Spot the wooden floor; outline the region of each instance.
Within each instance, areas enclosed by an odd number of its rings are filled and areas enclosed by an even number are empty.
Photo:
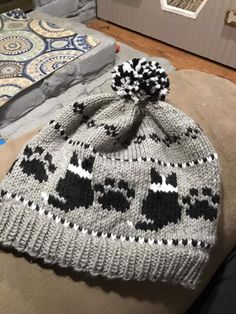
[[[219,64],[204,58],[197,56],[193,54],[164,43],[159,41],[129,30],[106,21],[99,19],[93,19],[88,22],[87,25],[88,26],[113,37],[119,42],[121,42],[133,47],[134,48],[144,52],[152,56],[155,56],[167,58],[173,65],[177,69],[194,69],[202,71],[216,75],[227,79],[232,81],[232,82],[236,83],[236,71],[228,67]]]

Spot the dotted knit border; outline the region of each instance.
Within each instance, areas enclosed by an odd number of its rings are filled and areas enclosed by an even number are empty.
[[[203,241],[198,241],[194,239],[150,239],[137,236],[126,236],[118,235],[110,233],[104,233],[100,231],[96,231],[84,228],[72,222],[67,221],[65,218],[61,218],[53,214],[49,211],[41,208],[32,201],[28,200],[25,200],[23,196],[20,196],[15,193],[10,193],[6,191],[2,190],[0,194],[3,199],[14,199],[18,202],[20,202],[34,210],[35,210],[41,215],[45,215],[48,219],[52,219],[58,224],[64,225],[64,227],[68,228],[72,228],[77,231],[78,229],[83,235],[87,234],[96,237],[109,238],[112,240],[121,240],[122,242],[126,241],[131,242],[136,242],[141,244],[148,243],[149,245],[170,246],[176,246],[180,245],[185,246],[191,246],[197,248],[211,249],[212,245]]]
[[[104,155],[100,153],[94,148],[89,144],[79,141],[75,141],[69,138],[60,124],[54,120],[52,120],[48,123],[53,125],[54,127],[64,139],[66,141],[71,145],[76,146],[84,147],[84,148],[89,150],[93,153],[98,155],[103,158],[106,159],[114,161],[127,162],[135,162],[140,161],[157,163],[158,165],[166,167],[179,168],[193,167],[193,166],[209,162],[211,162],[218,159],[218,155],[215,153],[208,155],[210,156],[204,157],[204,158],[186,162],[187,163],[174,163],[162,161],[158,159],[155,159],[151,157],[143,157],[128,159],[114,157],[110,157],[106,155]]]

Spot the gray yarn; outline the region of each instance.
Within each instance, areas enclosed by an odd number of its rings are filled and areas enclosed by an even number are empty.
[[[62,113],[26,145],[0,187],[0,245],[13,247],[19,251],[44,260],[44,262],[72,268],[79,271],[111,278],[170,281],[191,288],[195,288],[215,242],[219,201],[219,169],[217,157],[213,147],[195,122],[180,111],[163,101],[146,100],[145,104],[136,104],[131,100],[107,94],[103,94],[83,99],[74,104],[68,105]],[[157,195],[159,199],[151,203],[151,197]],[[79,191],[73,188],[82,182]],[[167,209],[160,212],[163,203]],[[175,187],[174,176],[178,180]],[[157,175],[153,180],[151,173]]]

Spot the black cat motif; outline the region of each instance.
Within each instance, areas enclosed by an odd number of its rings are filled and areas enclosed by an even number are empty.
[[[126,212],[130,207],[131,202],[135,195],[135,192],[133,188],[129,186],[128,182],[127,182],[123,180],[118,180],[116,183],[115,179],[110,178],[106,178],[104,184],[105,185],[99,184],[94,185],[94,190],[99,193],[98,200],[98,202],[102,205],[103,209],[111,210],[115,210],[119,212]]]
[[[40,146],[36,146],[34,149],[26,145],[26,146],[23,152],[23,156],[24,156],[20,164],[20,168],[21,167],[23,172],[27,174],[29,176],[33,176],[35,180],[39,181],[41,183],[48,180],[48,176],[50,172],[54,173],[56,169],[55,165],[52,162],[52,156],[49,152],[44,153],[44,149]]]
[[[42,193],[43,198],[47,203],[52,205],[66,212],[74,210],[76,208],[83,207],[87,208],[93,204],[94,196],[94,192],[91,185],[93,165],[94,161],[94,157],[91,156],[82,160],[80,160],[75,152],[74,152],[69,164],[64,178],[60,178],[56,187],[56,191],[60,197],[56,197],[52,195],[47,195],[46,193]]]
[[[153,168],[151,168],[151,183],[148,192],[147,198],[143,200],[142,209],[142,213],[146,219],[146,222],[140,221],[135,225],[136,229],[157,231],[170,223],[176,223],[180,220],[181,216],[181,208],[178,202],[178,191],[176,174],[173,172],[166,176],[160,174]]]
[[[197,219],[201,217],[202,217],[206,220],[212,221],[216,219],[217,217],[217,209],[219,202],[219,195],[214,193],[213,192],[210,188],[206,187],[203,188],[198,190],[194,188],[190,189],[189,193],[190,194],[182,198],[182,200],[183,204],[187,207],[186,212],[187,215],[192,218]]]

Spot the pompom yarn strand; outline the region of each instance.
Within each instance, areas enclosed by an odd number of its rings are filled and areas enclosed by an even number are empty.
[[[165,98],[169,91],[169,85],[170,87],[169,79],[164,69],[160,66],[158,62],[154,61],[148,60],[144,58],[140,59],[136,58],[125,62],[120,65],[116,66],[112,72],[112,88],[119,96],[133,99],[136,102],[142,101],[148,98],[152,98],[161,100],[165,100]]]

